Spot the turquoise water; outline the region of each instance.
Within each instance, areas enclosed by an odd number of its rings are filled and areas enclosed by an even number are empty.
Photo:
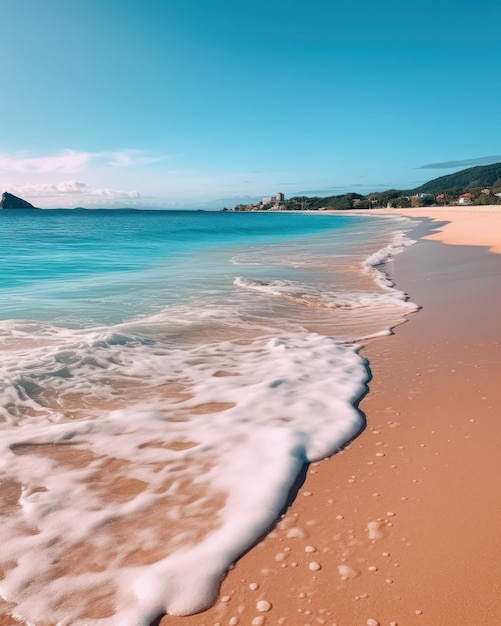
[[[271,246],[305,239],[319,235],[353,229],[360,222],[360,218],[298,215],[171,211],[6,211],[0,212],[0,230],[2,238],[0,253],[0,273],[1,319],[18,318],[54,321],[85,325],[123,321],[128,317],[154,311],[162,307],[203,295],[210,289],[224,289],[224,282],[232,269],[229,265],[231,257],[241,251],[248,251],[257,246]]]
[[[366,389],[369,371],[354,342],[387,332],[415,308],[390,280],[392,258],[409,244],[404,232],[411,227],[409,219],[314,214],[105,211],[8,211],[0,211],[0,481],[11,493],[0,520],[1,594],[20,623],[83,626],[146,626],[161,613],[184,614],[198,612],[216,600],[218,584],[226,569],[268,529],[280,512],[303,464],[332,454],[363,429],[363,418],[355,406]]]

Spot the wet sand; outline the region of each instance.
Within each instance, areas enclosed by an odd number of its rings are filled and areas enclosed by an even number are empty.
[[[274,530],[260,543],[239,560],[223,582],[217,603],[209,610],[189,618],[163,617],[161,626],[269,625],[273,624],[359,626],[395,625],[448,626],[454,624],[498,626],[501,612],[501,486],[501,403],[498,386],[501,375],[499,316],[501,301],[501,256],[487,251],[501,245],[501,228],[494,229],[489,219],[484,222],[483,244],[488,247],[445,245],[429,239],[447,240],[447,228],[430,236],[428,226],[419,227],[414,234],[427,237],[396,260],[394,271],[395,282],[424,308],[395,330],[395,335],[368,342],[361,353],[371,362],[370,392],[359,405],[367,420],[366,430],[344,451],[307,469],[306,478],[293,502]],[[416,210],[443,222],[452,219],[457,212]],[[461,231],[461,243],[468,242],[468,232],[482,231],[480,213],[477,221]],[[476,207],[456,214],[470,214]],[[412,216],[413,210],[400,212]]]

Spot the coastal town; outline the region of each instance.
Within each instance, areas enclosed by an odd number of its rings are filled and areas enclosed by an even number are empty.
[[[304,195],[291,197],[286,199],[284,194],[279,192],[272,196],[263,197],[260,201],[247,204],[239,204],[234,207],[233,211],[295,211],[308,210],[312,211],[387,208],[417,208],[427,206],[457,206],[494,205],[501,204],[501,162],[484,166],[478,166],[432,180],[412,190],[402,190],[392,189],[380,192],[374,192],[364,195],[352,192],[327,197],[309,196]]]
[[[452,206],[489,205],[501,203],[501,192],[494,193],[490,188],[484,188],[478,193],[467,192],[459,195],[422,193],[409,196],[400,196],[388,199],[383,203],[379,194],[373,194],[364,197],[354,193],[333,197],[340,200],[342,205],[334,207],[329,203],[324,206],[317,206],[319,198],[295,197],[286,200],[283,193],[278,192],[275,196],[264,197],[260,202],[251,204],[239,204],[235,206],[234,211],[273,211],[310,210],[357,209],[386,208],[416,208],[435,205]],[[330,201],[332,198],[324,198]]]

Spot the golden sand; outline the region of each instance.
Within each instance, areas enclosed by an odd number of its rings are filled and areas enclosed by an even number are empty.
[[[371,341],[362,352],[369,360],[373,376],[369,393],[359,406],[367,418],[367,428],[345,451],[308,468],[306,479],[291,507],[267,537],[239,560],[223,581],[218,602],[209,611],[186,618],[164,617],[161,626],[272,625],[312,626],[319,624],[342,626],[389,625],[407,626],[498,625],[501,612],[500,573],[501,523],[501,402],[498,389],[501,372],[499,313],[501,301],[501,257],[482,248],[445,246],[432,240],[485,246],[501,251],[500,209],[419,209],[400,212],[406,215],[428,217],[447,224],[396,260],[395,279],[424,308],[398,329],[392,337]]]
[[[435,240],[454,245],[475,245],[488,247],[492,252],[501,253],[501,205],[491,205],[487,206],[453,207],[427,207],[411,209],[377,209],[369,212],[374,214],[404,215],[410,217],[423,217],[432,219],[440,223],[438,231],[424,237],[424,239]]]

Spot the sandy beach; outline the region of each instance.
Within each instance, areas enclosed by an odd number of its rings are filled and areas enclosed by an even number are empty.
[[[163,617],[161,626],[271,625],[388,626],[446,626],[457,624],[496,626],[500,623],[501,485],[501,429],[498,384],[501,372],[499,320],[501,265],[501,213],[498,207],[412,209],[392,212],[428,219],[411,234],[420,241],[395,261],[394,280],[423,308],[395,330],[394,335],[368,342],[361,352],[369,361],[373,378],[360,407],[367,420],[366,430],[343,451],[324,461],[312,464],[299,482],[296,498],[271,533],[239,560],[222,583],[218,601],[210,610],[187,618]]]
[[[493,206],[437,207],[406,209],[377,209],[370,211],[370,214],[404,215],[419,218],[430,218],[440,223],[439,231],[424,236],[424,239],[440,241],[454,245],[485,246],[492,252],[501,253],[501,208],[498,204]]]
[[[419,241],[393,261],[391,274],[397,286],[422,308],[394,329],[394,334],[366,341],[360,354],[367,359],[372,377],[359,407],[367,423],[362,433],[336,455],[304,468],[289,499],[289,506],[271,530],[240,558],[224,579],[214,606],[201,613],[185,617],[163,616],[150,626],[317,626],[453,626],[499,626],[501,599],[501,489],[498,478],[501,472],[501,404],[498,391],[501,368],[499,323],[501,266],[501,207],[473,207],[469,208],[430,208],[389,211],[422,220],[408,235]],[[0,604],[0,626],[15,626],[10,604]],[[154,522],[167,535],[176,532],[157,507]],[[17,502],[18,495],[4,490],[7,515],[9,502]],[[67,559],[72,566],[86,561],[78,552]],[[132,546],[132,538],[124,531],[116,536]],[[54,622],[42,618],[35,626],[53,626]],[[98,618],[106,614],[97,603],[93,605]],[[168,541],[155,542],[159,555]],[[80,603],[78,594],[70,594],[68,602]],[[370,214],[384,214],[387,210],[372,210]],[[218,520],[215,513],[206,524]]]

